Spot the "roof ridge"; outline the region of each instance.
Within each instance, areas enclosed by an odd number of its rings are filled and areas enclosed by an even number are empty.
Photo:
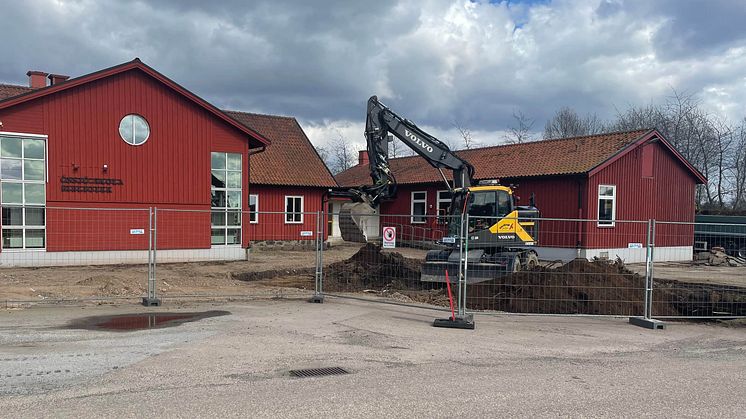
[[[506,147],[520,146],[528,144],[534,144],[555,142],[575,140],[593,137],[600,137],[640,132],[641,133],[647,133],[655,128],[644,128],[646,129],[641,129],[622,131],[617,131],[606,133],[583,135],[584,136],[567,137],[548,139],[544,139],[520,143],[506,144],[499,144],[468,149],[452,150],[457,153],[468,151],[475,151]],[[389,161],[420,157],[416,155],[406,156],[390,158]]]
[[[34,89],[30,87],[25,85],[21,85],[6,83],[0,82],[0,86],[10,87],[28,89]]]
[[[242,111],[237,110],[223,109],[222,110],[223,112],[230,113],[235,113],[239,114],[252,115],[268,117],[287,119],[295,120],[296,118],[292,116],[280,115],[262,113]]]

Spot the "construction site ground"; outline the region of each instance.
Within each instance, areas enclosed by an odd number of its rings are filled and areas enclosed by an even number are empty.
[[[37,306],[22,310],[0,310],[0,408],[4,417],[22,418],[65,417],[402,417],[742,417],[746,405],[742,390],[746,387],[746,330],[743,323],[714,324],[670,323],[665,330],[644,330],[618,318],[476,315],[476,331],[432,328],[432,319],[446,315],[442,311],[330,298],[323,305],[297,300],[172,304],[154,309],[135,305],[67,307]],[[163,329],[117,332],[70,329],[66,326],[80,317],[140,312],[177,311],[197,312],[224,309],[231,313]],[[289,370],[340,366],[350,374],[308,378],[292,378]]]
[[[296,293],[310,293],[314,287],[315,251],[258,250],[251,252],[250,260],[230,262],[203,262],[159,264],[157,268],[157,293],[163,298],[184,296],[285,295]],[[147,287],[147,264],[25,268],[0,268],[0,303],[29,302],[53,302],[59,300],[89,298],[138,298],[145,294]],[[746,287],[746,268],[742,267],[692,265],[692,263],[655,263],[655,279],[742,287]],[[334,277],[347,275],[341,268],[360,249],[360,245],[346,244],[331,247],[322,253],[328,279],[325,290],[332,292],[366,292],[361,283],[351,287],[335,287]],[[440,305],[448,304],[445,292],[426,293],[416,295],[388,294],[407,302],[413,301]],[[400,253],[415,268],[427,251],[408,248],[384,249],[383,254]],[[625,265],[631,271],[644,275],[645,264]],[[411,273],[405,288],[417,288],[416,273]],[[382,277],[382,283],[390,282],[388,278]],[[372,291],[382,291],[380,286]]]

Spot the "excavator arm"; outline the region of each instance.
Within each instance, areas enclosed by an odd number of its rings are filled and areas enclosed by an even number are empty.
[[[394,199],[396,195],[396,180],[390,169],[387,152],[388,146],[388,134],[391,133],[424,159],[432,166],[441,171],[444,181],[450,190],[451,188],[441,170],[448,169],[453,171],[454,189],[462,189],[470,187],[473,182],[474,170],[473,166],[455,154],[446,144],[422,130],[412,122],[399,116],[380,102],[376,96],[372,96],[368,101],[365,133],[369,160],[370,174],[374,184],[346,190],[358,201],[362,201],[375,208],[379,202]]]

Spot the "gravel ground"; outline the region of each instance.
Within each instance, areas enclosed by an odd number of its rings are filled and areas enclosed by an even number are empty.
[[[232,314],[163,329],[128,332],[73,330],[64,327],[69,321],[85,316],[152,311],[139,306],[45,307],[0,312],[0,410],[5,417],[127,417],[142,416],[187,417],[438,417],[657,416],[742,417],[746,402],[743,397],[746,379],[746,329],[742,323],[729,327],[710,324],[669,324],[668,329],[655,331],[630,326],[625,319],[568,317],[478,316],[476,331],[431,328],[432,319],[446,314],[432,310],[329,298],[323,305],[296,301],[261,301],[239,304],[191,304],[154,309],[165,311],[229,310]],[[299,379],[289,377],[288,369],[339,366],[349,369],[349,375]]]

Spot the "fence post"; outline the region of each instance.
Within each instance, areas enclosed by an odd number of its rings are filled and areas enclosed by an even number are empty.
[[[652,297],[653,281],[654,250],[655,244],[655,219],[649,219],[647,225],[646,254],[645,286],[644,305],[644,313],[643,317],[630,317],[629,322],[635,325],[651,329],[665,329],[665,323],[658,320],[652,319],[652,311],[653,301]]]
[[[142,304],[145,306],[160,306],[160,299],[157,298],[156,293],[156,259],[157,237],[157,208],[149,207],[149,224],[148,228],[149,234],[148,265],[148,285],[147,296],[142,298]]]
[[[456,315],[447,319],[435,319],[433,326],[438,327],[465,329],[474,329],[475,325],[473,319],[473,315],[467,314],[465,309],[466,303],[466,284],[468,260],[468,231],[469,215],[468,214],[461,214],[460,221],[460,235],[458,239],[459,249],[458,287],[457,289],[458,297],[457,302],[458,310]]]
[[[648,311],[645,314],[646,319],[651,319],[652,317],[653,296],[654,278],[653,271],[654,273],[654,256],[656,233],[656,220],[652,219],[650,222],[650,235],[648,251],[649,257],[648,266],[646,270],[646,276],[649,278],[647,282],[646,299],[648,301],[647,308]]]
[[[324,224],[321,219],[324,212],[323,211],[316,211],[316,243],[315,274],[315,284],[314,295],[309,301],[313,303],[323,303],[323,286],[322,282],[323,274],[323,230]]]

